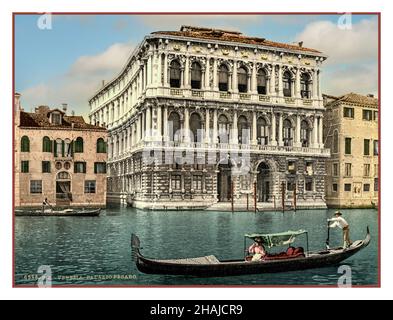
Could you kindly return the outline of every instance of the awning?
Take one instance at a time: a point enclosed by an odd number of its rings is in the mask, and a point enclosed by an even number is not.
[[[262,244],[267,247],[270,248],[277,246],[281,246],[288,245],[294,242],[297,236],[307,233],[307,231],[305,230],[300,230],[296,231],[289,231],[280,233],[268,234],[247,234],[244,236],[255,241],[255,239],[259,238],[262,240]]]

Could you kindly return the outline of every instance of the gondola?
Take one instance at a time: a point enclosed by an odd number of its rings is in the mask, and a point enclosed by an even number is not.
[[[302,255],[292,256],[287,256],[280,254],[268,256],[265,260],[257,261],[247,261],[246,257],[242,259],[234,260],[219,260],[213,255],[201,257],[180,259],[161,260],[144,257],[141,252],[140,241],[136,235],[132,234],[131,244],[137,268],[141,272],[148,274],[187,275],[203,277],[219,277],[250,274],[275,273],[311,269],[332,266],[336,265],[352,256],[370,244],[370,234],[368,226],[365,239],[355,241],[349,248],[328,248],[321,251],[309,252],[308,249]],[[293,243],[296,237],[307,232],[301,230],[296,232],[289,231],[284,233],[263,235],[259,234],[245,235],[245,239],[247,238],[252,239],[256,237],[263,237],[270,240],[264,242],[270,247]],[[287,238],[282,236],[287,234]]]
[[[86,217],[99,216],[101,211],[101,209],[71,209],[57,210],[53,209],[37,210],[33,210],[16,209],[15,212],[15,216],[54,216],[77,217]]]

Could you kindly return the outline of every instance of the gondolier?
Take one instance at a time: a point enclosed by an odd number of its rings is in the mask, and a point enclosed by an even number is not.
[[[344,242],[343,246],[344,250],[352,245],[352,243],[350,239],[350,230],[349,223],[342,217],[342,213],[340,211],[336,211],[334,217],[335,218],[328,219],[328,222],[332,222],[329,226],[329,228],[334,228],[338,227],[343,230],[343,238]]]

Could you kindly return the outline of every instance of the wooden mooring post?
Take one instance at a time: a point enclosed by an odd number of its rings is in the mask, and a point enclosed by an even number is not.
[[[285,208],[285,182],[282,182],[282,196],[281,194],[282,202],[282,211],[284,214]]]

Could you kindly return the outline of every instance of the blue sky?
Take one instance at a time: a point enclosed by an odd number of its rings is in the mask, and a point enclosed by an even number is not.
[[[352,91],[362,93],[377,93],[377,17],[370,15],[352,15],[351,20],[351,28],[343,30],[338,27],[339,15],[178,15],[174,16],[162,15],[52,15],[51,29],[42,30],[36,25],[40,15],[16,15],[15,20],[15,89],[22,94],[22,104],[27,111],[39,104],[57,106],[66,101],[72,110],[86,115],[88,111],[87,99],[94,93],[103,79],[110,80],[121,68],[134,47],[150,32],[160,30],[178,30],[182,24],[234,29],[251,36],[265,37],[270,40],[289,43],[300,40],[304,41],[304,46],[316,48],[329,55],[323,74],[323,84],[325,93],[338,95]]]

